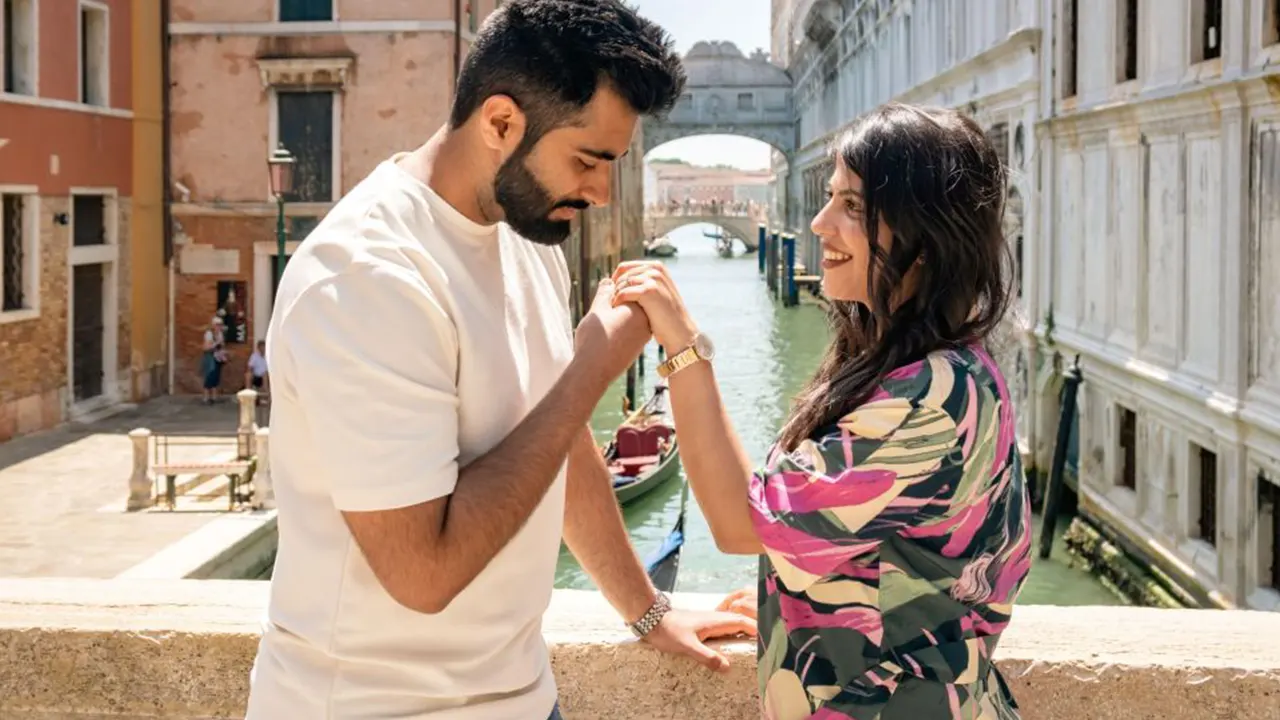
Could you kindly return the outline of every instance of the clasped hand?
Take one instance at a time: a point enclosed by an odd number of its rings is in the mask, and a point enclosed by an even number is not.
[[[624,372],[640,353],[651,336],[670,353],[678,353],[692,344],[697,329],[664,265],[650,261],[631,261],[620,264],[609,279],[601,279],[590,310],[579,323],[575,337],[575,349],[578,355],[590,358],[594,373],[598,371],[600,381],[606,384]]]
[[[613,273],[614,292],[612,304],[616,307],[630,303],[638,304],[647,317],[654,339],[670,353],[680,352],[693,343],[697,328],[664,264],[656,261],[628,261],[620,264]]]

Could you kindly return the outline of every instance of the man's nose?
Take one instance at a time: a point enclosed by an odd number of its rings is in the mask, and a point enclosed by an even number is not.
[[[582,187],[581,196],[593,206],[599,207],[608,205],[610,198],[612,169],[603,169],[591,174],[588,180]]]

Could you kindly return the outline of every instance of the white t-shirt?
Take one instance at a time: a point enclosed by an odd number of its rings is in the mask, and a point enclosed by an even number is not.
[[[557,696],[540,622],[550,600],[563,525],[565,466],[526,524],[468,587],[442,612],[433,616],[409,610],[391,598],[376,579],[339,513],[408,507],[452,493],[461,466],[486,453],[514,429],[558,380],[574,351],[568,304],[570,281],[562,250],[525,241],[504,224],[483,227],[467,219],[392,160],[384,162],[334,208],[293,254],[282,282],[266,341],[273,382],[270,463],[278,506],[279,539],[267,621],[253,673],[248,720],[318,719],[541,720],[550,714]]]
[[[247,366],[254,377],[262,377],[266,375],[268,371],[268,365],[264,356],[256,350],[249,356]]]

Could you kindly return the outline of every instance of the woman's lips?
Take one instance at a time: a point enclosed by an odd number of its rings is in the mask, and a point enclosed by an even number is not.
[[[841,266],[852,259],[852,255],[839,251],[824,245],[821,264],[824,269],[830,269]]]

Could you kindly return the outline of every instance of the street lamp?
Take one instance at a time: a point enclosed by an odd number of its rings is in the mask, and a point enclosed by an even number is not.
[[[284,271],[286,258],[285,203],[285,196],[293,191],[295,159],[281,143],[268,159],[271,192],[276,198],[278,211],[277,220],[277,255],[276,268],[278,285]]]

